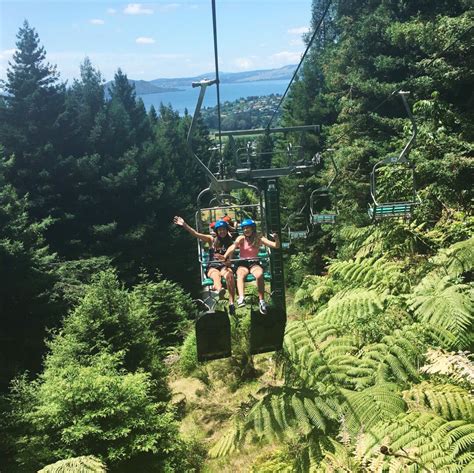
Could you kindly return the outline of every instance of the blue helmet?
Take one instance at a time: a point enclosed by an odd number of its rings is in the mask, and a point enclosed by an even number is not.
[[[224,228],[228,229],[228,223],[226,221],[222,220],[218,220],[215,224],[214,226],[214,230],[216,231],[220,228]]]
[[[256,224],[254,220],[250,219],[246,219],[242,221],[240,225],[241,225],[242,228],[249,226],[254,227],[256,227]]]

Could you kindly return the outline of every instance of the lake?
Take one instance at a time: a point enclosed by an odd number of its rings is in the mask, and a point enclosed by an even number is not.
[[[221,103],[228,101],[234,101],[242,97],[245,98],[249,96],[261,96],[273,94],[283,94],[288,86],[289,80],[273,80],[271,81],[261,81],[241,83],[226,83],[220,85],[220,97]],[[153,94],[140,95],[148,111],[152,104],[158,112],[161,101],[165,105],[171,104],[173,109],[183,114],[186,107],[191,115],[194,113],[195,107],[199,96],[200,88],[193,88],[189,86],[178,92],[169,92]],[[203,104],[203,107],[209,107],[216,106],[217,100],[216,86],[212,86],[207,89]]]

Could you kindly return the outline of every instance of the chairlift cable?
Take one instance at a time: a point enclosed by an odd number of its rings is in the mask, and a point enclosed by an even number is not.
[[[213,29],[214,52],[216,81],[217,101],[218,129],[219,131],[219,154],[220,158],[219,163],[219,170],[220,178],[223,179],[224,177],[224,170],[222,154],[221,120],[220,99],[220,82],[219,78],[218,55],[217,32],[216,9],[215,0],[212,0],[212,7]]]
[[[318,24],[315,29],[306,49],[302,56],[298,65],[284,93],[273,113],[266,127],[268,130],[271,124],[286,96],[300,68],[308,52],[311,47],[314,40],[319,30],[332,3],[332,0],[329,0],[325,10]]]

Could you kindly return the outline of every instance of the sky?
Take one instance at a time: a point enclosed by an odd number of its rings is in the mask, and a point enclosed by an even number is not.
[[[0,78],[5,79],[9,61],[15,49],[16,36],[25,19],[34,27],[47,53],[46,61],[57,65],[62,79],[70,81],[79,76],[79,67],[86,55],[106,80],[111,80],[119,67],[131,79],[151,80],[159,78],[190,77],[214,71],[214,60],[211,0],[162,1],[150,3],[126,3],[103,0],[0,0]],[[308,29],[311,17],[311,0],[216,0],[219,70],[223,72],[237,72],[249,70],[270,69],[298,63],[305,48],[301,37]]]

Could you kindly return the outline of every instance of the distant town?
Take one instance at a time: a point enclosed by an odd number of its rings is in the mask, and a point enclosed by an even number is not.
[[[278,105],[282,97],[278,93],[265,96],[250,96],[246,98],[241,98],[232,102],[227,101],[221,104],[221,126],[222,130],[235,130],[259,128],[267,125]],[[218,129],[218,125],[217,106],[202,108],[202,116],[207,126],[212,130]],[[281,117],[281,110],[279,110],[275,118],[275,123]]]

